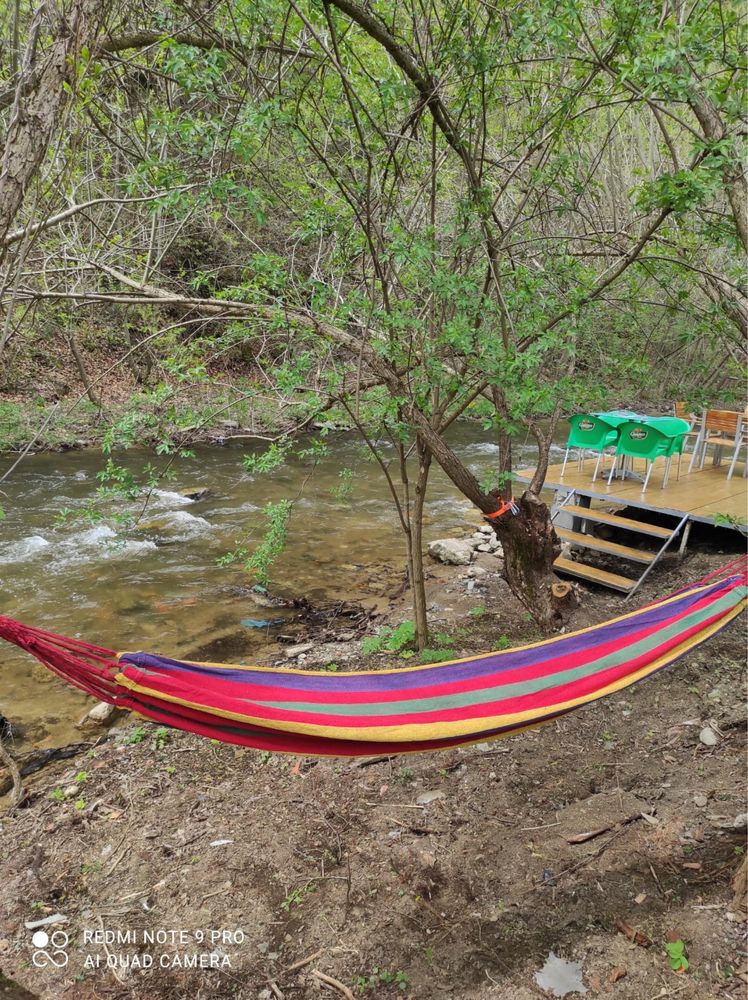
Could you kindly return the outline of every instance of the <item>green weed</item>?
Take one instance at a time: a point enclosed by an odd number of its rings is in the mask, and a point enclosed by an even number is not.
[[[667,952],[671,967],[676,972],[683,972],[687,971],[689,967],[689,963],[685,953],[686,950],[685,943],[680,939],[673,942],[667,942],[665,946]]]

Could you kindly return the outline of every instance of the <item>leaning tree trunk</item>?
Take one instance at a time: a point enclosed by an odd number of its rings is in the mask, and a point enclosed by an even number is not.
[[[515,516],[508,512],[498,521],[490,520],[496,534],[502,545],[504,554],[504,576],[512,592],[538,623],[547,628],[556,626],[563,621],[564,616],[553,588],[559,582],[553,571],[553,563],[561,548],[551,522],[549,507],[536,495],[527,489],[517,501],[519,514]]]
[[[488,519],[502,544],[504,551],[506,580],[513,593],[539,624],[545,628],[557,626],[564,618],[565,609],[573,605],[573,601],[564,600],[564,610],[559,606],[552,589],[559,582],[553,570],[553,564],[560,547],[553,528],[548,507],[538,496],[540,486],[524,492],[518,501],[519,513],[516,517],[509,512],[499,519]],[[474,475],[457,456],[441,435],[434,431],[426,417],[414,406],[409,413],[417,427],[419,435],[443,470],[464,496],[471,500],[486,516],[495,512],[501,502],[495,493],[484,492]],[[539,441],[540,454],[535,478],[542,484],[545,473],[550,436],[547,442]]]

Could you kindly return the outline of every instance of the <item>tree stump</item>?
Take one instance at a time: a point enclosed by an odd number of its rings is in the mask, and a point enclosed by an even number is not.
[[[552,583],[551,588],[552,603],[556,612],[566,619],[573,608],[577,606],[577,597],[571,583],[564,581]]]

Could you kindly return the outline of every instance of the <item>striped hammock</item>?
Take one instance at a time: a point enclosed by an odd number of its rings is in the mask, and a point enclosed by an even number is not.
[[[725,627],[746,605],[748,579],[745,560],[730,564],[726,578],[707,580],[612,621],[527,646],[425,666],[374,671],[338,672],[186,662],[144,652],[119,653],[24,625],[0,615],[0,636],[30,652],[60,677],[100,699],[160,723],[225,742],[265,750],[309,755],[346,756],[423,751],[497,739],[556,718],[575,708],[621,690],[661,670]]]

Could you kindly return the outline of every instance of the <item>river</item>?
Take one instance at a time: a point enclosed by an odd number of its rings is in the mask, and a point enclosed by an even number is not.
[[[172,462],[173,478],[154,492],[136,531],[118,542],[110,522],[93,524],[81,518],[106,460],[98,450],[29,455],[3,484],[0,499],[6,515],[0,523],[0,613],[34,625],[116,649],[145,649],[179,657],[268,660],[277,629],[244,627],[242,620],[284,617],[284,611],[258,608],[248,592],[249,579],[238,565],[220,566],[217,561],[250,531],[256,540],[262,534],[262,508],[269,500],[294,499],[286,549],[272,570],[271,592],[288,597],[303,596],[315,603],[342,598],[375,606],[396,583],[405,566],[404,543],[381,470],[362,451],[360,439],[349,433],[337,433],[310,476],[310,465],[292,457],[270,475],[250,475],[243,469],[241,445],[196,448],[195,457]],[[0,642],[0,712],[23,728],[25,744],[56,746],[81,738],[74,724],[92,702],[13,646]],[[425,541],[464,531],[466,518],[476,521],[475,512],[436,466],[431,476],[426,507]],[[451,444],[480,478],[490,472],[499,450],[475,424],[462,423],[451,436]],[[137,474],[154,456],[136,448],[117,460]],[[517,444],[515,462],[529,464],[535,457],[534,443]],[[350,498],[339,497],[342,469],[352,469]],[[208,488],[205,499],[188,501],[181,491]],[[107,513],[124,513],[129,504],[119,500]],[[15,460],[7,456],[0,460],[0,474]],[[72,512],[63,524],[57,521],[62,508]]]

